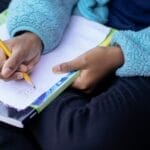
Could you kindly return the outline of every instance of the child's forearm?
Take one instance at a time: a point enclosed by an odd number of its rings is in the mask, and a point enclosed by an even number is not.
[[[77,0],[67,0],[70,2],[63,2],[62,0],[58,1],[59,0],[55,1],[45,0],[44,1],[38,0],[13,0],[10,5],[9,10],[7,24],[10,35],[13,36],[17,34],[18,32],[23,31],[28,31],[32,32],[38,36],[40,38],[43,43],[44,48],[43,53],[46,53],[51,50],[58,45],[63,35],[64,30],[68,23],[70,18],[72,9]]]
[[[150,27],[148,27],[138,32],[130,31],[120,31],[114,34],[112,41],[112,44],[116,44],[120,45],[121,48],[124,56],[124,64],[117,70],[116,74],[120,76],[150,76]]]

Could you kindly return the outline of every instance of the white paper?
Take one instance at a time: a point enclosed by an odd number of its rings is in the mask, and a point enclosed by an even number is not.
[[[62,77],[66,75],[67,74],[54,74],[51,69],[54,65],[70,60],[76,57],[99,44],[106,36],[110,30],[111,29],[99,24],[92,21],[87,20],[82,17],[77,16],[73,16],[71,20],[71,22],[66,31],[63,39],[59,46],[54,50],[51,52],[47,54],[42,56],[40,61],[36,66],[31,75],[31,77],[35,85],[36,85],[36,89],[33,88],[24,81],[25,80],[19,81],[12,81],[6,82],[2,80],[0,80],[0,101],[3,101],[2,102],[18,109],[23,109],[33,102],[37,97],[47,90],[52,86]],[[8,33],[6,27],[6,25],[2,25],[0,28],[0,38],[4,39],[8,39]]]

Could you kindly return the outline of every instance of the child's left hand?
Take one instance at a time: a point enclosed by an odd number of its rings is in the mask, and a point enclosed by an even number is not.
[[[54,67],[53,70],[56,73],[60,73],[67,72],[75,70],[80,70],[80,74],[78,78],[74,81],[73,86],[73,87],[83,91],[86,92],[90,92],[100,80],[101,80],[108,74],[112,71],[113,71],[123,64],[123,56],[120,47],[95,47],[82,55],[71,61],[63,63]]]

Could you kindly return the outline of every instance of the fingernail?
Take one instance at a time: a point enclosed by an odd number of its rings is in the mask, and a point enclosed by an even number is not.
[[[9,68],[4,68],[6,69],[2,69],[2,75],[8,77],[10,74],[12,70]]]
[[[33,66],[34,65],[28,65],[28,70],[32,70]]]
[[[56,66],[53,68],[53,72],[58,73],[62,72],[61,71],[60,66]]]
[[[21,73],[19,74],[17,74],[17,79],[19,80],[23,79],[23,74]]]
[[[27,66],[23,65],[21,65],[19,70],[22,72],[27,72]]]

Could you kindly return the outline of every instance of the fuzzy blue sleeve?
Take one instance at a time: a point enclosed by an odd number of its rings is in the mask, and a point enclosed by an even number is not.
[[[44,48],[43,53],[47,53],[58,45],[63,35],[63,33],[69,21],[69,19],[71,15],[72,9],[77,0],[12,0],[8,10],[8,18],[7,22],[8,30],[10,34],[12,37],[16,34],[21,31],[29,31],[34,33],[39,36],[43,43]]]
[[[106,23],[108,20],[108,15],[109,13],[107,5],[110,0],[79,0],[77,5],[79,12],[76,12],[88,19],[91,20],[105,24],[103,23]]]
[[[121,47],[124,57],[124,64],[117,70],[116,74],[120,76],[150,76],[150,27],[146,28],[137,32],[131,31],[120,31],[114,34],[112,41],[112,45],[113,44],[117,43]]]

